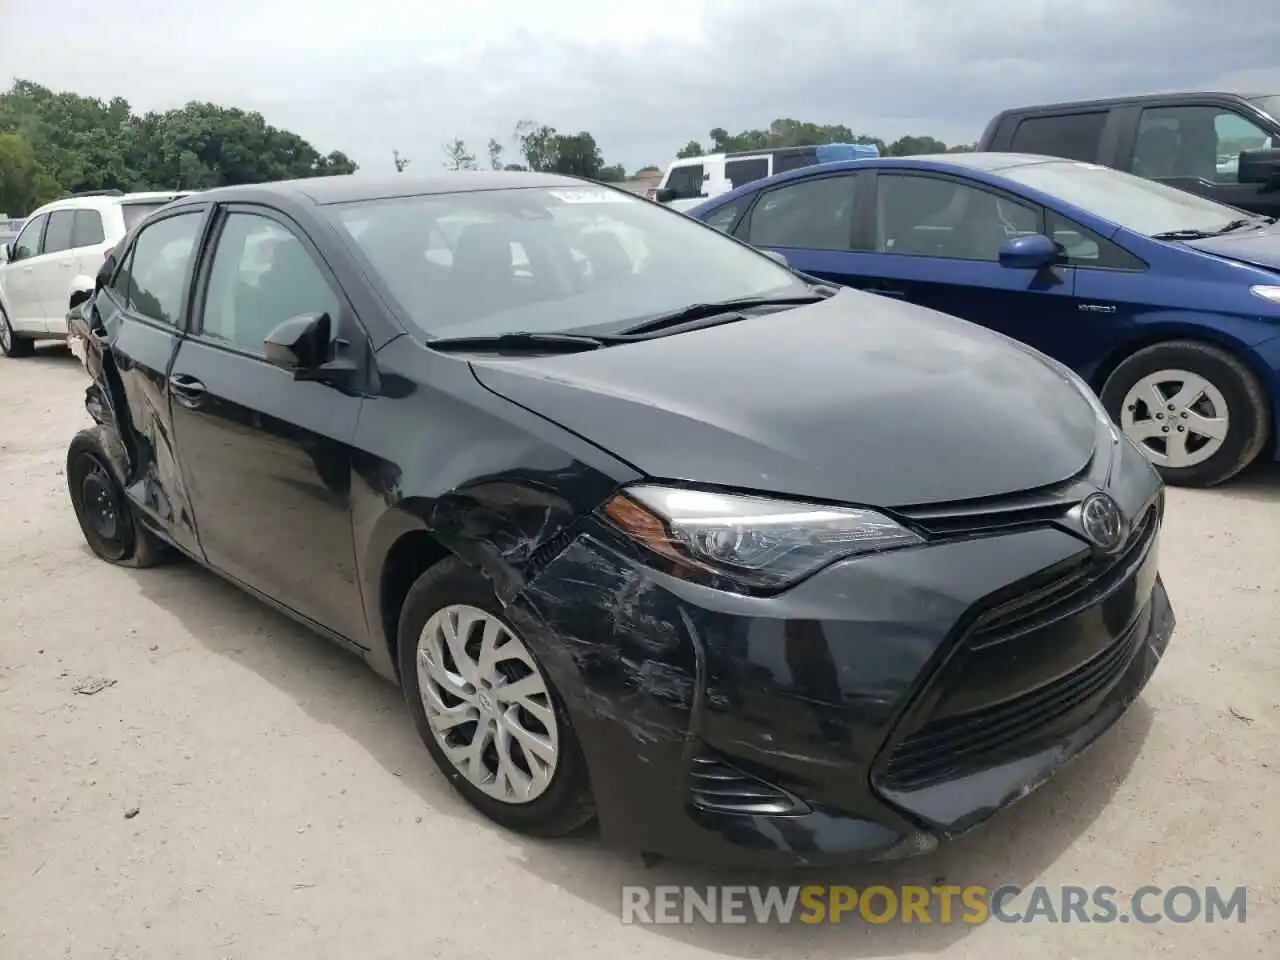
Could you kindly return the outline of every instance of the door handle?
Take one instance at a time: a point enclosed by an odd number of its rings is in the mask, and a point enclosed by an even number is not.
[[[189,408],[197,407],[201,402],[205,393],[205,385],[196,378],[183,374],[175,374],[169,377],[170,388],[176,400],[183,405]]]
[[[878,287],[874,286],[869,288],[869,292],[879,295],[892,298],[906,298],[906,291],[884,287]]]

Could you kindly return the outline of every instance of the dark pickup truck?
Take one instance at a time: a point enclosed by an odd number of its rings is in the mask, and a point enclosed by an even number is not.
[[[1268,216],[1280,216],[1280,95],[1244,95],[1232,93],[1199,92],[1162,94],[1024,107],[1003,111],[988,124],[977,150],[1047,155],[1097,163],[1173,185],[1232,206]]]

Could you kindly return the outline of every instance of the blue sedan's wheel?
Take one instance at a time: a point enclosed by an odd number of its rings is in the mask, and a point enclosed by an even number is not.
[[[1102,391],[1102,401],[1121,428],[1172,485],[1207,487],[1223,482],[1247,467],[1257,456],[1269,437],[1270,405],[1255,375],[1237,358],[1218,347],[1194,341],[1177,341],[1153,345],[1125,359],[1108,379]]]

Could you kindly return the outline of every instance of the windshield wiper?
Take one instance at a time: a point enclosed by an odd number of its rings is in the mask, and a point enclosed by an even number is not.
[[[831,294],[823,295],[814,293],[784,297],[752,297],[705,303],[696,303],[654,317],[618,332],[619,336],[630,337],[662,331],[697,321],[715,318],[721,322],[729,322],[746,318],[743,310],[771,306],[786,307],[807,305],[827,299]]]
[[[449,351],[482,351],[568,353],[589,351],[628,341],[618,337],[602,337],[565,333],[508,332],[501,335],[442,338],[429,341],[428,345],[431,349]]]
[[[1221,228],[1211,231],[1207,231],[1195,229],[1187,229],[1168,231],[1152,235],[1152,239],[1163,240],[1187,240],[1208,238],[1221,235],[1253,225],[1262,226],[1258,218],[1241,218],[1229,222]]]

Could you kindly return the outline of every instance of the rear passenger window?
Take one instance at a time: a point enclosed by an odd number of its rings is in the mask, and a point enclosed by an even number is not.
[[[72,235],[72,245],[77,248],[97,245],[105,242],[103,224],[100,213],[95,210],[77,210],[74,214],[74,219]]]
[[[167,324],[176,324],[181,313],[182,299],[203,217],[202,210],[166,218],[148,226],[138,235],[128,266],[117,275],[113,288],[119,297],[125,298],[128,309],[145,317]]]
[[[816,164],[816,150],[811,147],[780,152],[774,155],[773,173],[776,174]]]
[[[746,240],[753,245],[767,247],[790,247],[820,250],[847,250],[851,248],[856,175],[836,175],[804,180],[766,191],[760,198],[752,210],[746,225]]]
[[[48,226],[46,232],[43,252],[47,254],[61,252],[71,249],[74,218],[74,212],[70,210],[61,210],[50,213]]]
[[[769,161],[767,157],[760,157],[725,161],[726,176],[734,188],[769,176]]]
[[[1106,111],[1044,117],[1035,117],[1022,120],[1015,131],[1010,146],[1012,152],[1043,155],[1092,162],[1098,159],[1102,136],[1108,115]]]
[[[282,322],[304,314],[326,313],[336,322],[340,304],[308,250],[293,233],[274,220],[254,214],[231,213],[225,222],[214,254],[200,332],[208,337],[256,354],[262,354],[266,337]]]

